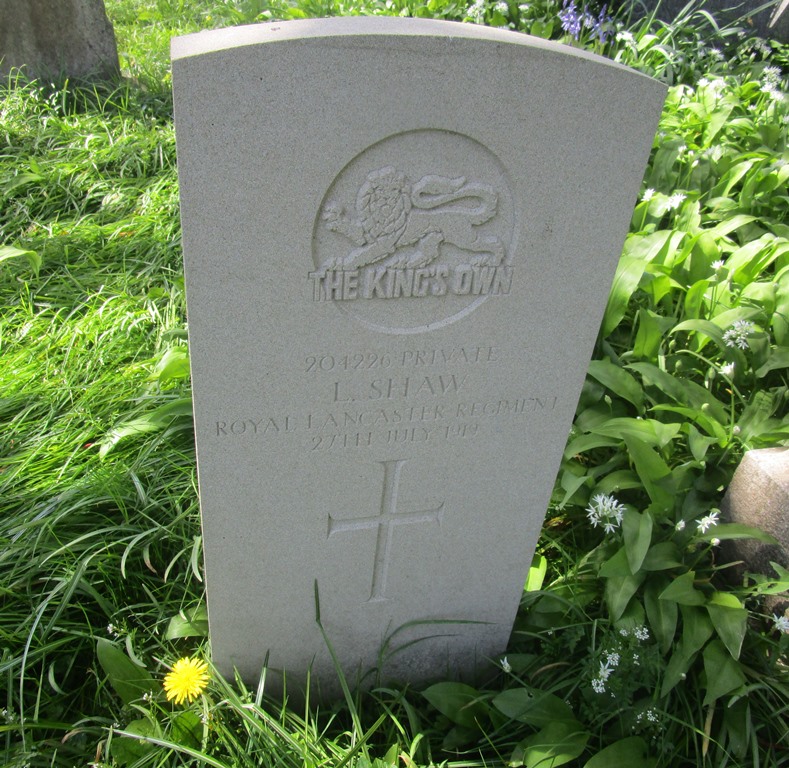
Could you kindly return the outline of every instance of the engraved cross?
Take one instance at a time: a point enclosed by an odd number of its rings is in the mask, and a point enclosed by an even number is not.
[[[365,530],[377,527],[378,531],[370,596],[366,602],[376,602],[388,599],[384,596],[391,553],[394,529],[398,525],[425,522],[437,522],[440,527],[444,505],[444,501],[434,508],[408,512],[398,512],[397,504],[401,470],[407,459],[380,461],[384,468],[383,490],[379,515],[367,517],[346,519],[336,519],[329,515],[328,522],[328,537],[341,532]]]

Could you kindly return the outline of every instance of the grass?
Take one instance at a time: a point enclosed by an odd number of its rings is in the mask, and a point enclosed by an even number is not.
[[[288,766],[557,765],[777,766],[789,764],[789,692],[786,663],[789,635],[779,632],[760,599],[789,587],[789,573],[728,586],[712,537],[737,534],[719,524],[702,537],[697,522],[715,508],[744,449],[787,442],[789,338],[789,204],[786,135],[786,47],[737,35],[691,5],[673,25],[649,19],[624,26],[611,20],[607,42],[563,33],[557,3],[541,0],[528,5],[388,2],[267,4],[257,0],[110,0],[106,5],[116,29],[126,80],[94,87],[17,81],[0,93],[0,635],[0,737],[7,766]],[[523,603],[501,673],[480,689],[442,681],[427,689],[383,688],[329,705],[268,700],[258,689],[216,677],[192,705],[175,707],[164,701],[160,678],[179,656],[208,655],[188,371],[168,50],[170,36],[226,24],[339,13],[412,14],[459,20],[481,13],[486,21],[592,48],[673,84],[639,201]],[[623,529],[606,538],[585,519],[595,495],[616,491],[625,511]],[[745,348],[727,346],[724,335],[738,321],[750,323]],[[605,697],[591,687],[607,663],[610,671]],[[635,442],[609,431],[641,430]]]

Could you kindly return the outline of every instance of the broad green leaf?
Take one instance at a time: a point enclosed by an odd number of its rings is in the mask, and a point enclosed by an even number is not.
[[[705,314],[705,294],[709,288],[709,280],[699,280],[690,287],[686,293],[683,305],[684,309],[684,316],[688,319],[694,319],[703,318]]]
[[[618,396],[634,405],[639,413],[643,413],[643,388],[629,372],[607,360],[592,360],[589,365],[588,374],[594,378],[612,392]]]
[[[723,523],[710,528],[705,534],[699,534],[701,538],[708,540],[714,539],[727,540],[754,539],[769,545],[780,546],[779,542],[771,535],[757,528],[737,523]]]
[[[600,567],[598,573],[601,578],[624,578],[630,575],[629,565],[627,559],[626,547],[620,547],[615,554],[605,561]]]
[[[756,220],[756,217],[749,215],[741,214],[728,217],[723,221],[709,230],[709,234],[713,237],[717,239],[723,238],[732,232]],[[726,266],[730,269],[734,268],[735,264],[727,262]]]
[[[697,651],[688,653],[682,641],[676,646],[666,666],[662,681],[660,693],[660,697],[666,696],[686,675],[695,658]]]
[[[728,749],[738,761],[739,765],[745,765],[744,759],[746,755],[750,738],[754,735],[750,712],[750,703],[747,696],[735,702],[728,704],[723,713],[723,724],[728,740]]]
[[[664,696],[677,685],[689,669],[699,651],[713,633],[713,627],[704,609],[682,607],[683,631],[682,637],[670,659],[665,671],[660,696]]]
[[[640,513],[634,510],[628,509],[624,513],[622,526],[628,562],[631,574],[636,574],[641,568],[651,542],[653,523],[651,516],[647,513]]]
[[[171,617],[164,637],[168,640],[186,637],[204,637],[208,636],[208,619],[206,607],[202,605],[190,611],[183,612]]]
[[[757,240],[749,242],[733,253],[727,261],[727,266],[733,273],[733,280],[742,285],[746,285],[753,281],[778,258],[789,249],[789,245],[781,241],[772,234],[766,234]]]
[[[97,657],[102,668],[107,675],[110,683],[120,697],[124,704],[128,705],[140,699],[147,693],[158,687],[149,672],[144,668],[137,665],[122,651],[108,640],[101,638],[97,641]]]
[[[638,358],[644,358],[648,360],[654,360],[659,353],[664,334],[673,326],[673,319],[665,318],[650,310],[642,308],[638,310],[637,321],[637,332],[633,347],[633,355]]]
[[[646,261],[641,259],[623,255],[619,261],[605,311],[600,333],[603,338],[607,337],[617,327],[624,317],[630,299],[638,286],[646,266]]]
[[[695,571],[689,571],[675,579],[659,596],[660,599],[674,602],[681,605],[690,606],[697,606],[704,605],[706,601],[703,593],[698,590],[694,587]]]
[[[508,717],[536,728],[541,728],[553,722],[564,722],[571,723],[575,721],[572,710],[566,702],[553,694],[538,689],[522,687],[509,689],[496,696],[491,702],[494,707]]]
[[[689,650],[694,653],[701,649],[704,644],[713,634],[714,629],[707,613],[703,608],[684,606],[680,606],[683,625],[682,641]]]
[[[729,414],[726,406],[715,398],[706,388],[691,381],[673,376],[665,371],[650,363],[640,362],[626,366],[641,375],[644,385],[653,387],[672,398],[675,402],[699,410],[704,406],[709,415],[721,423],[728,423]]]
[[[789,346],[789,269],[785,269],[776,279],[774,282],[776,286],[776,303],[772,321],[773,334],[776,344],[781,347],[785,347]]]
[[[681,555],[676,545],[671,541],[657,543],[649,548],[642,563],[641,568],[646,571],[659,571],[682,567]]]
[[[646,577],[644,573],[631,574],[626,551],[623,547],[600,568],[600,576],[606,578],[605,589],[605,598],[611,620],[616,621],[623,615],[631,599],[636,593]]]
[[[661,580],[648,583],[645,592],[645,607],[649,625],[657,640],[662,654],[666,654],[673,644],[678,621],[678,608],[675,602],[668,600],[660,600],[659,595],[665,587],[666,580]]]
[[[723,642],[731,655],[735,659],[739,659],[740,654],[747,627],[748,613],[734,596],[726,593],[715,592],[706,607],[711,620],[719,637]]]
[[[722,422],[713,417],[709,416],[707,410],[698,410],[686,407],[665,405],[655,405],[652,409],[653,412],[668,412],[680,415],[693,422],[706,431],[713,443],[717,443],[722,446],[728,442],[728,434],[727,429]]]
[[[688,444],[694,459],[699,462],[703,461],[710,446],[718,443],[718,438],[714,437],[707,437],[702,435],[693,424],[687,424]]]
[[[692,335],[695,334],[696,345],[696,349],[699,350],[703,348],[709,340],[714,341],[720,349],[725,349],[726,345],[723,339],[723,331],[719,326],[709,320],[691,319],[680,323],[673,328],[670,333],[675,334],[681,332],[686,332]]]
[[[172,722],[172,740],[179,745],[196,748],[200,746],[203,733],[203,724],[199,716],[196,712],[187,709],[179,713]]]
[[[12,246],[0,246],[0,263],[9,259],[22,257],[26,258],[32,270],[38,275],[42,262],[41,256],[35,251],[27,249],[22,249]]]
[[[173,380],[180,380],[188,377],[190,373],[190,366],[188,350],[185,346],[176,346],[168,349],[158,362],[154,370],[153,375],[161,384],[165,384]]]
[[[597,484],[594,489],[594,494],[602,494],[606,495],[623,490],[642,487],[642,484],[637,474],[631,470],[617,470],[604,476]]]
[[[158,724],[148,719],[134,719],[123,730],[123,734],[115,733],[110,747],[111,755],[120,766],[131,766],[156,749],[156,745],[144,740],[148,737],[161,738],[162,734],[161,729]]]
[[[657,452],[637,438],[625,437],[625,443],[636,470],[651,500],[662,510],[668,510],[672,508],[674,500],[674,495],[668,487],[671,473],[669,468]]]
[[[710,706],[719,698],[740,688],[745,685],[745,677],[738,662],[734,660],[722,643],[717,639],[708,644],[703,653],[704,665],[707,684],[707,690],[702,706]]]
[[[738,421],[742,441],[746,441],[771,427],[771,418],[783,401],[783,392],[769,392],[762,390],[754,393],[751,401],[743,411]]]
[[[192,397],[181,397],[166,403],[154,409],[149,413],[122,423],[113,429],[101,443],[99,455],[102,458],[122,440],[126,438],[142,434],[162,431],[168,428],[183,429],[192,428]]]
[[[548,724],[537,733],[525,739],[515,748],[509,766],[525,766],[525,768],[556,768],[574,760],[582,754],[590,735],[588,731],[578,722],[557,722]]]
[[[634,736],[619,740],[597,753],[584,764],[584,768],[655,768],[658,759],[650,756],[647,744],[640,737]]]
[[[772,371],[783,369],[789,367],[789,347],[778,347],[771,350],[767,361],[755,371],[757,377],[762,378]]]
[[[707,111],[707,119],[705,122],[702,135],[702,146],[706,148],[711,146],[717,137],[721,130],[726,124],[735,106],[734,100],[726,102],[717,100],[714,94],[710,94],[711,98],[716,100],[715,106]]]
[[[465,728],[474,729],[479,729],[479,723],[487,720],[487,714],[478,691],[469,685],[455,682],[441,682],[431,686],[422,693],[432,706],[454,723]]]
[[[647,446],[662,448],[666,447],[679,433],[682,425],[678,423],[666,424],[653,419],[645,419],[625,417],[609,418],[605,423],[595,426],[591,431],[595,434],[622,439],[632,438]]]
[[[525,591],[537,591],[541,589],[547,572],[548,561],[543,555],[535,555],[529,571],[525,587]]]
[[[587,433],[573,439],[566,445],[564,456],[568,459],[574,456],[602,447],[613,447],[618,445],[620,440],[614,437],[603,436],[595,433]]]

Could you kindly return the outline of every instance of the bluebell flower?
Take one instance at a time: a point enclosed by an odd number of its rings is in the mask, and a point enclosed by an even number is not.
[[[579,14],[575,4],[574,0],[564,0],[563,9],[559,14],[561,22],[562,29],[573,36],[578,41],[582,24],[582,18]]]

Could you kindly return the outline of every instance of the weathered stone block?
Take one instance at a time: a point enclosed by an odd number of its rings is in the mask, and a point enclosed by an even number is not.
[[[776,562],[784,567],[789,567],[789,448],[778,447],[748,451],[744,456],[732,479],[721,506],[722,517],[728,522],[739,523],[758,528],[777,539],[778,545],[766,544],[753,539],[738,540],[725,542],[724,553],[727,558],[743,562],[742,570],[776,576],[770,562]]]

